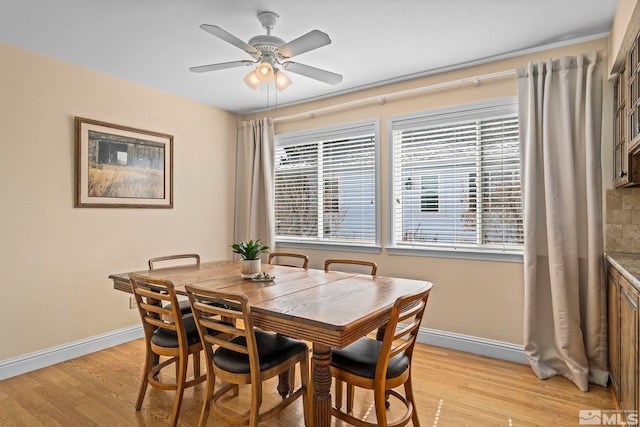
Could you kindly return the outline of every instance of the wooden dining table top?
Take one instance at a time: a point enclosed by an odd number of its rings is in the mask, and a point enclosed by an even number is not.
[[[178,294],[186,295],[185,286],[190,285],[205,289],[238,292],[247,295],[255,320],[255,326],[297,338],[319,343],[335,348],[342,348],[386,323],[395,300],[400,296],[430,289],[432,284],[425,281],[353,273],[337,272],[263,264],[262,271],[270,274],[275,279],[269,282],[255,281],[240,276],[240,261],[223,260],[202,263],[198,266],[192,265],[141,271],[136,273],[172,281]],[[114,288],[126,292],[132,292],[127,272],[109,276],[114,282]]]

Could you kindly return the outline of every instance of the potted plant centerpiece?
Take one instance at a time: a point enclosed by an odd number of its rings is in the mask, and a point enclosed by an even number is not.
[[[233,252],[238,254],[242,257],[241,272],[242,277],[250,278],[261,272],[261,262],[260,255],[263,253],[268,253],[269,247],[261,243],[259,239],[251,240],[247,242],[243,241],[237,242],[232,245]]]

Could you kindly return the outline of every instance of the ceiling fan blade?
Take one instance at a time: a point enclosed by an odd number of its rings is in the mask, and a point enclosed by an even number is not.
[[[324,82],[330,84],[334,85],[338,84],[342,82],[343,76],[335,73],[324,70],[306,65],[298,63],[288,61],[282,64],[284,69],[291,72]]]
[[[241,49],[250,54],[255,56],[260,54],[260,52],[252,46],[233,35],[224,30],[218,26],[206,24],[201,24],[200,28],[221,39]]]
[[[244,66],[254,65],[255,63],[254,61],[246,60],[242,60],[240,61],[236,61],[221,63],[200,66],[190,67],[189,70],[196,73],[200,73],[219,70]]]
[[[330,44],[331,40],[327,34],[318,30],[314,30],[293,40],[278,48],[277,51],[281,58],[289,58],[318,48]]]

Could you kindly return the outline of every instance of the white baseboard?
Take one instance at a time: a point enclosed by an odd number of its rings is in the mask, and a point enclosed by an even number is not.
[[[422,343],[466,352],[480,355],[524,364],[529,364],[524,352],[523,346],[505,342],[492,340],[448,332],[425,328],[420,328],[417,341]]]
[[[5,379],[49,366],[144,337],[142,327],[138,325],[82,340],[77,341],[10,359],[0,361],[0,380]],[[418,337],[418,342],[432,345],[525,364],[528,363],[524,354],[523,347],[513,344],[425,328],[421,328]]]
[[[144,335],[141,324],[81,340],[54,347],[14,358],[0,361],[0,380],[9,378],[79,357],[88,354],[144,337]]]

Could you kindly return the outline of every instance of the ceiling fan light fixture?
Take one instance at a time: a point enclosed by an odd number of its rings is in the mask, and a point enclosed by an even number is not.
[[[257,67],[256,72],[257,77],[261,82],[265,83],[269,82],[274,76],[274,70],[272,65],[268,61],[264,61]]]
[[[262,82],[259,80],[256,69],[251,71],[251,72],[247,74],[243,80],[248,86],[254,90],[257,90],[260,86]]]
[[[282,91],[288,87],[292,82],[289,77],[280,70],[276,70],[275,74],[276,86],[279,91]]]

